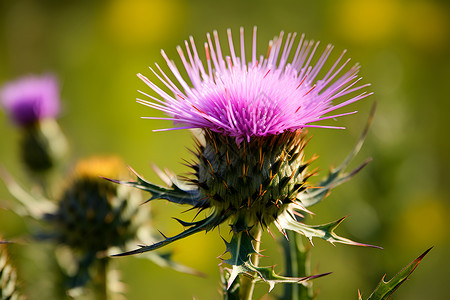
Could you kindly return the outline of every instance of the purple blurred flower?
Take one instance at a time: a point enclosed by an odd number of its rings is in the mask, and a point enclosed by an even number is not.
[[[45,75],[43,76],[27,76],[3,85],[0,90],[0,101],[5,110],[9,113],[14,122],[21,126],[29,125],[45,118],[53,118],[57,116],[60,110],[59,88],[56,78],[51,75]]]
[[[177,82],[176,85],[156,63],[159,73],[150,68],[156,76],[173,94],[172,96],[142,75],[137,75],[165,101],[140,92],[157,102],[151,102],[138,99],[140,103],[167,113],[170,118],[148,117],[148,119],[158,119],[171,120],[183,126],[164,130],[192,128],[204,128],[236,138],[239,144],[244,138],[249,141],[251,137],[266,136],[308,127],[343,128],[338,127],[310,124],[323,120],[355,113],[356,111],[323,116],[333,111],[370,95],[364,92],[333,106],[332,101],[352,93],[368,86],[368,84],[357,86],[359,65],[355,65],[345,72],[343,70],[350,60],[342,61],[345,50],[323,76],[319,75],[333,48],[330,44],[318,59],[313,59],[320,42],[306,41],[302,35],[295,51],[292,51],[297,33],[289,33],[283,46],[284,33],[270,41],[267,56],[257,56],[256,52],[256,26],[253,32],[252,56],[248,62],[245,56],[244,35],[243,28],[240,29],[240,58],[234,49],[231,31],[227,30],[230,56],[223,56],[217,32],[213,31],[214,41],[208,33],[205,45],[206,64],[200,59],[192,36],[189,42],[185,41],[187,57],[181,47],[176,47],[191,84],[185,80],[175,65],[162,50],[162,54]]]

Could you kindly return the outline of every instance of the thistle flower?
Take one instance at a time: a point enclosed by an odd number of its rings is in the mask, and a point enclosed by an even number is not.
[[[0,90],[0,95],[1,103],[5,110],[10,116],[13,121],[20,126],[26,126],[47,118],[54,118],[59,114],[60,108],[59,90],[57,81],[53,75],[45,75],[40,77],[36,76],[32,76],[24,77],[12,82],[6,83]]]
[[[309,127],[332,127],[310,124],[323,120],[354,113],[350,112],[325,116],[324,115],[370,95],[365,92],[333,106],[332,101],[364,88],[369,85],[357,85],[361,78],[356,77],[360,66],[355,65],[346,72],[341,73],[351,59],[342,62],[346,50],[341,54],[324,76],[318,77],[333,49],[333,45],[328,45],[315,64],[311,64],[320,42],[306,41],[302,35],[295,51],[292,51],[297,34],[288,34],[283,46],[283,31],[269,45],[267,57],[261,56],[257,57],[255,27],[253,33],[251,60],[247,62],[245,56],[244,33],[242,27],[240,32],[241,56],[238,57],[234,48],[231,33],[228,29],[228,40],[231,56],[223,57],[217,32],[214,32],[214,44],[209,33],[205,44],[206,68],[200,59],[194,40],[190,36],[190,44],[185,40],[187,59],[181,47],[177,49],[186,72],[192,84],[188,84],[175,65],[162,50],[162,54],[170,70],[177,80],[182,90],[175,85],[156,63],[161,75],[150,68],[157,77],[174,95],[168,94],[154,83],[142,75],[137,75],[165,101],[147,95],[158,103],[139,100],[139,102],[168,114],[170,118],[149,118],[153,119],[168,119],[184,126],[172,129],[191,128],[202,128],[235,138],[239,144],[244,138],[249,142],[252,137],[262,137]]]
[[[191,205],[200,211],[207,210],[211,211],[205,219],[194,222],[178,221],[187,229],[181,233],[157,243],[123,254],[132,254],[153,250],[200,231],[209,231],[225,221],[232,227],[233,236],[230,242],[226,242],[227,250],[232,257],[224,262],[233,265],[229,285],[239,273],[252,272],[271,285],[290,280],[277,278],[273,271],[263,271],[249,261],[249,256],[257,251],[251,241],[258,238],[258,230],[268,228],[273,223],[284,235],[286,230],[292,230],[310,238],[319,237],[328,241],[356,245],[364,245],[338,236],[333,231],[343,219],[328,224],[311,226],[298,222],[296,216],[308,212],[307,207],[321,200],[332,187],[341,183],[354,174],[344,174],[345,166],[316,189],[314,193],[309,193],[307,179],[314,173],[307,170],[312,159],[306,160],[303,150],[307,142],[307,127],[342,128],[325,125],[312,124],[319,121],[355,113],[355,111],[329,115],[336,110],[366,97],[369,93],[363,92],[356,96],[349,96],[369,85],[357,85],[360,80],[357,75],[359,68],[357,64],[345,71],[350,59],[343,61],[345,50],[327,71],[322,70],[333,48],[330,44],[319,57],[315,58],[319,43],[305,40],[303,34],[295,48],[296,34],[288,34],[284,43],[283,32],[269,43],[267,56],[257,56],[255,27],[250,60],[246,60],[244,33],[241,27],[240,34],[240,56],[235,52],[231,31],[227,30],[230,56],[223,57],[217,32],[213,33],[214,41],[208,33],[205,45],[206,63],[202,62],[192,37],[185,42],[187,57],[181,47],[177,48],[182,64],[191,84],[185,80],[173,61],[162,51],[162,55],[177,82],[173,82],[157,63],[158,72],[151,68],[154,74],[170,92],[170,94],[142,75],[138,75],[160,98],[148,95],[154,102],[139,99],[138,102],[166,113],[169,117],[150,117],[149,119],[172,120],[177,127],[162,130],[202,128],[205,143],[197,142],[196,161],[190,165],[193,177],[185,179],[190,186],[173,179],[169,189],[154,185],[138,175],[137,182],[119,182],[140,188],[153,194],[150,200],[158,198],[166,199],[172,202]],[[347,96],[347,99],[337,104],[332,102]]]
[[[22,137],[20,143],[21,158],[27,168],[31,173],[40,175],[52,169],[56,164],[67,153],[67,142],[58,125],[54,119],[58,116],[60,110],[59,87],[56,78],[51,75],[45,75],[41,76],[28,76],[6,84],[0,89],[0,102],[14,123],[22,129]],[[39,175],[36,179],[40,185],[45,185],[44,178]]]

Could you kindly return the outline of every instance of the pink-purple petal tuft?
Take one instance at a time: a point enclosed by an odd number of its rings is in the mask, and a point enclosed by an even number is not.
[[[193,128],[206,128],[219,133],[236,138],[237,142],[254,137],[278,134],[287,131],[292,131],[306,127],[337,128],[343,127],[310,124],[319,121],[351,114],[356,112],[341,113],[330,116],[323,115],[362,99],[372,94],[364,92],[336,104],[331,103],[335,100],[367,87],[369,85],[357,85],[361,78],[357,76],[359,65],[355,65],[345,72],[342,70],[349,64],[349,59],[342,61],[346,51],[342,53],[322,78],[317,79],[333,49],[333,45],[328,45],[315,64],[311,64],[320,42],[306,41],[303,34],[295,49],[296,33],[288,34],[283,44],[283,32],[269,43],[269,49],[266,57],[261,56],[257,60],[256,49],[256,26],[253,31],[251,61],[245,61],[244,29],[240,28],[239,46],[236,50],[232,37],[231,30],[227,31],[230,56],[223,56],[217,31],[207,35],[207,41],[204,45],[207,66],[203,65],[192,37],[185,41],[186,52],[180,47],[176,47],[189,82],[184,78],[179,70],[163,51],[160,51],[176,81],[170,80],[168,75],[156,64],[156,70],[150,69],[157,78],[173,95],[169,94],[143,75],[137,74],[161,99],[145,94],[158,103],[139,100],[140,103],[164,112],[171,116],[167,119],[183,125],[172,129]],[[291,58],[294,47],[295,52]]]

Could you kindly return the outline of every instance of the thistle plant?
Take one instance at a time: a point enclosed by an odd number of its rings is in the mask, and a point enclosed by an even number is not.
[[[119,286],[107,276],[110,263],[108,252],[115,248],[125,251],[129,248],[127,243],[135,243],[142,238],[143,232],[153,234],[149,225],[151,220],[149,209],[137,209],[142,200],[140,192],[123,186],[118,186],[103,179],[99,176],[124,177],[127,170],[121,159],[115,156],[109,157],[96,157],[79,161],[70,176],[63,176],[56,167],[62,160],[66,147],[66,141],[55,119],[60,112],[59,91],[56,79],[52,76],[28,76],[6,84],[0,90],[0,100],[5,111],[21,131],[22,141],[20,145],[21,153],[21,161],[34,181],[30,191],[21,187],[7,171],[0,165],[0,177],[20,205],[8,205],[12,211],[33,221],[29,224],[35,241],[52,241],[54,255],[46,262],[55,274],[58,298],[67,297],[66,293],[73,295],[92,290],[98,299],[104,299],[113,286]],[[144,257],[163,267],[168,267],[178,271],[202,276],[202,273],[172,261],[170,253],[153,253]],[[59,175],[48,178],[50,172]],[[42,188],[35,189],[36,183]],[[41,225],[36,230],[35,224]]]
[[[117,292],[122,292],[121,283],[109,278],[110,260],[109,256],[112,252],[125,251],[138,241],[144,238],[143,235],[153,234],[150,225],[150,209],[138,207],[142,202],[142,196],[140,192],[125,186],[119,186],[105,180],[100,176],[123,177],[127,170],[121,159],[116,156],[97,156],[86,159],[79,160],[65,185],[64,189],[56,202],[45,198],[35,199],[18,185],[3,169],[1,174],[9,190],[20,202],[23,206],[12,209],[37,221],[43,225],[39,229],[33,228],[33,235],[37,241],[50,241],[54,246],[55,260],[58,264],[54,271],[61,275],[60,284],[64,285],[63,292],[73,296],[87,293],[95,296],[96,299],[106,299]],[[179,272],[202,276],[200,272],[175,262],[171,257],[171,253],[153,253],[145,257],[160,266],[171,268]]]
[[[162,87],[143,75],[137,74],[159,97],[140,92],[154,101],[138,99],[139,103],[166,113],[169,117],[149,117],[147,118],[173,121],[176,127],[156,131],[198,128],[202,130],[201,138],[196,141],[195,161],[188,165],[193,171],[190,176],[172,180],[171,186],[166,188],[153,184],[136,174],[137,182],[114,181],[142,189],[151,193],[150,200],[165,199],[171,202],[188,205],[200,212],[207,211],[205,219],[189,222],[176,219],[186,229],[179,234],[156,243],[120,255],[136,254],[157,249],[180,239],[202,231],[208,232],[222,224],[229,224],[232,234],[231,240],[225,242],[227,251],[232,257],[223,261],[231,266],[224,276],[226,290],[231,290],[242,299],[251,299],[254,283],[260,281],[268,283],[271,289],[278,283],[300,283],[326,274],[285,277],[277,275],[271,267],[259,267],[258,261],[261,232],[273,225],[287,238],[289,231],[304,235],[311,241],[316,237],[335,243],[363,246],[369,246],[337,235],[334,231],[343,219],[321,225],[308,225],[302,222],[305,215],[310,213],[308,208],[322,200],[332,188],[347,180],[363,167],[365,163],[351,173],[345,171],[350,159],[357,153],[362,143],[363,137],[344,164],[316,186],[311,185],[308,179],[315,173],[308,167],[315,158],[307,158],[304,151],[308,138],[307,127],[332,128],[343,128],[315,123],[351,114],[357,111],[334,113],[337,109],[345,107],[370,95],[364,91],[368,84],[360,84],[359,64],[348,67],[350,59],[344,59],[345,51],[325,71],[325,65],[333,49],[329,44],[322,53],[317,56],[319,42],[307,41],[303,34],[296,46],[297,34],[281,34],[270,41],[266,56],[257,56],[255,26],[253,33],[250,60],[246,59],[244,29],[240,29],[240,51],[235,50],[231,30],[227,30],[230,55],[224,57],[217,31],[207,35],[207,41],[204,45],[206,61],[202,61],[193,38],[185,42],[186,49],[176,48],[188,79],[183,77],[174,63],[161,51],[171,74],[167,74],[157,63],[156,69],[150,68]],[[239,275],[239,282],[234,282]]]
[[[47,175],[62,159],[66,153],[67,149],[67,143],[65,137],[62,133],[55,119],[60,113],[60,93],[57,79],[52,75],[33,76],[29,75],[5,84],[0,88],[0,102],[3,108],[15,125],[21,129],[20,154],[23,164],[28,172],[36,182],[45,190],[47,183]]]
[[[77,270],[73,276],[71,287],[84,286],[91,277],[90,267],[96,264],[102,274],[98,277],[103,278],[100,283],[106,285],[106,279],[108,258],[105,252],[112,247],[119,247],[123,249],[127,242],[135,238],[137,229],[145,219],[145,215],[148,211],[137,212],[137,206],[139,202],[140,195],[127,189],[118,188],[100,178],[99,174],[105,175],[120,174],[121,162],[117,157],[93,158],[86,160],[81,160],[75,168],[73,177],[61,197],[55,210],[44,215],[43,219],[49,223],[51,229],[42,237],[54,239],[57,243],[70,247],[77,258]]]
[[[344,51],[329,63],[334,46],[328,45],[320,53],[319,42],[306,40],[304,35],[282,33],[270,41],[265,55],[260,55],[257,46],[257,31],[254,27],[250,51],[245,45],[244,29],[240,28],[239,47],[235,48],[231,31],[227,30],[229,51],[223,50],[217,31],[207,35],[202,56],[192,37],[177,49],[183,69],[179,70],[175,63],[162,51],[168,71],[156,64],[152,71],[154,80],[138,74],[154,93],[140,92],[152,100],[137,99],[139,103],[165,113],[167,117],[145,117],[149,119],[172,121],[175,126],[154,131],[200,129],[200,134],[195,137],[194,159],[186,163],[192,172],[179,177],[154,169],[168,186],[154,185],[132,169],[137,179],[133,182],[123,178],[121,161],[115,158],[98,158],[80,161],[68,181],[63,184],[59,181],[55,186],[65,186],[58,197],[52,196],[47,173],[52,171],[66,149],[65,139],[55,120],[60,110],[57,81],[52,76],[30,77],[6,84],[0,90],[1,104],[23,133],[21,158],[27,170],[42,187],[41,193],[28,193],[0,167],[0,174],[8,189],[22,206],[12,209],[39,222],[44,227],[33,231],[34,237],[52,241],[59,267],[71,290],[91,284],[97,299],[106,299],[111,282],[108,272],[112,252],[117,256],[146,253],[146,257],[158,264],[186,273],[200,273],[172,261],[170,255],[151,252],[196,233],[212,231],[220,226],[229,226],[231,237],[226,241],[220,269],[223,299],[251,299],[256,282],[268,283],[269,293],[277,283],[283,286],[282,299],[312,300],[317,296],[312,287],[312,280],[330,273],[312,274],[309,257],[315,237],[336,244],[377,247],[339,236],[335,231],[346,217],[324,224],[314,225],[306,224],[311,207],[320,202],[336,187],[352,178],[370,161],[365,161],[353,170],[347,170],[351,161],[361,149],[373,116],[373,111],[359,140],[341,164],[315,184],[310,178],[318,172],[310,167],[317,156],[308,156],[306,150],[309,139],[308,128],[345,129],[322,122],[353,114],[355,110],[337,111],[372,94],[366,91],[369,84],[362,84],[358,64],[351,65]],[[129,251],[131,245],[154,236],[148,225],[151,217],[147,206],[142,206],[141,193],[124,185],[131,186],[150,193],[149,201],[164,199],[172,203],[185,205],[197,212],[193,221],[176,220],[186,229],[175,236],[164,236],[161,241]],[[285,275],[279,275],[272,266],[260,266],[262,233],[267,230],[271,234],[274,227],[281,233],[286,265]],[[382,279],[368,299],[385,300],[411,275],[428,250],[388,281]],[[16,276],[5,253],[6,244],[0,240],[0,297],[8,299],[17,299]]]

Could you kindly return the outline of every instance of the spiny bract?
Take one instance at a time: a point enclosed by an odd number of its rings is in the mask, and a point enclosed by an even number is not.
[[[200,194],[207,198],[203,207],[213,207],[218,215],[232,217],[234,225],[237,223],[246,224],[244,231],[259,223],[264,228],[273,223],[281,213],[285,210],[287,205],[295,203],[301,208],[301,203],[296,199],[298,194],[305,190],[305,180],[312,174],[305,171],[308,163],[303,161],[303,149],[306,143],[305,139],[306,133],[302,130],[264,137],[253,137],[250,142],[244,141],[238,146],[233,139],[206,129],[205,134],[205,145],[198,144],[198,164],[191,165],[195,171],[195,179],[190,181],[199,186]]]

